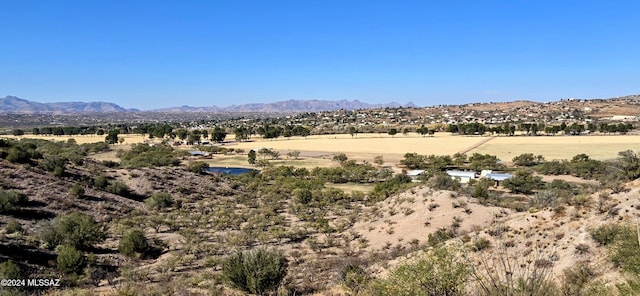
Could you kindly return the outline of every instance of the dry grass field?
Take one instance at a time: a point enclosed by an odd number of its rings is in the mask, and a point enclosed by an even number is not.
[[[369,134],[361,134],[354,138],[348,135],[314,136],[306,138],[298,138],[271,140],[255,139],[251,142],[244,142],[231,146],[247,150],[265,147],[273,148],[279,151],[298,150],[303,152],[321,154],[346,153],[351,159],[372,161],[376,155],[382,155],[386,163],[398,163],[406,152],[414,152],[421,154],[452,155],[486,141],[489,137],[469,136],[454,136],[447,133],[439,133],[434,137],[423,137],[412,135],[398,135],[394,138],[387,135]],[[543,155],[547,159],[569,159],[577,154],[585,153],[595,159],[602,160],[616,158],[618,152],[630,149],[636,151],[640,146],[640,136],[634,135],[601,135],[597,136],[580,136],[496,137],[474,149],[466,153],[478,153],[495,155],[503,161],[511,161],[513,157],[525,153],[531,153]]]
[[[270,164],[277,166],[282,165],[301,167],[312,169],[316,167],[321,167],[338,166],[338,164],[327,159],[323,158],[310,158],[302,157],[299,159],[287,159],[286,156],[282,156],[279,160],[270,160]],[[234,155],[230,156],[224,155],[216,155],[211,159],[206,159],[198,160],[208,163],[212,167],[218,166],[227,167],[238,167],[255,168],[248,163],[248,159],[246,153],[243,155]]]
[[[511,161],[514,157],[524,153],[532,153],[542,155],[548,160],[555,159],[569,159],[577,154],[584,153],[594,159],[603,160],[616,158],[619,151],[630,150],[637,151],[640,147],[640,136],[634,135],[608,135],[606,136],[549,136],[527,137],[498,137],[469,152],[485,153],[495,155],[503,161]]]
[[[640,136],[636,135],[563,136],[548,136],[528,137],[524,136],[508,137],[496,137],[485,143],[487,136],[458,136],[447,133],[438,133],[433,137],[423,137],[415,134],[390,136],[386,134],[359,134],[353,138],[347,134],[310,136],[306,138],[294,137],[287,139],[268,140],[257,137],[248,142],[237,143],[232,141],[224,147],[248,150],[267,147],[279,151],[282,159],[271,163],[276,164],[284,164],[310,168],[318,166],[331,166],[331,157],[337,153],[346,153],[350,159],[372,162],[375,156],[382,155],[386,164],[398,164],[405,153],[412,152],[420,154],[452,155],[470,148],[478,144],[482,145],[467,152],[470,153],[492,154],[504,161],[511,161],[513,157],[525,153],[541,154],[547,159],[569,159],[578,153],[585,153],[594,159],[603,160],[616,158],[618,151],[630,150],[637,151],[640,146]],[[26,135],[22,137],[59,141],[66,141],[72,137],[78,144],[98,142],[105,140],[103,136],[90,135],[84,136],[38,136]],[[217,157],[209,165],[238,166],[248,166],[245,155],[237,155],[232,157]],[[143,142],[146,138],[140,135],[120,135],[125,139],[124,144],[114,145],[115,150],[122,149],[127,150],[131,144]],[[286,159],[286,152],[294,150],[301,151],[301,160]],[[114,153],[94,156],[99,160],[114,159]],[[4,136],[10,138],[17,138],[12,136]]]
[[[229,147],[240,148],[246,150],[265,147],[275,149],[279,151],[297,150],[306,153],[327,154],[344,153],[348,155],[350,159],[372,161],[375,156],[382,155],[385,162],[398,163],[405,153],[412,152],[425,155],[432,154],[454,154],[467,148],[487,138],[485,137],[466,137],[452,136],[447,133],[441,133],[433,137],[423,137],[412,134],[405,136],[401,134],[394,137],[384,134],[359,134],[353,138],[348,134],[313,136],[305,138],[296,137],[289,139],[267,140],[253,138],[251,142],[242,142]]]

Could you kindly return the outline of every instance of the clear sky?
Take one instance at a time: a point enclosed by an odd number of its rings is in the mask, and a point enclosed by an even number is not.
[[[111,101],[124,107],[146,109],[183,105],[202,106],[268,102],[292,99],[359,100],[367,102],[410,101],[422,106],[522,99],[548,101],[564,98],[604,98],[640,93],[640,1],[516,1],[353,1],[271,0],[249,1],[238,0],[198,1],[58,1],[0,0],[0,97],[11,95],[41,102],[68,101]]]

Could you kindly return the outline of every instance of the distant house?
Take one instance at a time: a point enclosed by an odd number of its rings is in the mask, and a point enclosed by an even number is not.
[[[204,152],[200,151],[188,151],[188,153],[192,156],[206,156],[206,154]]]
[[[447,170],[446,173],[454,179],[458,179],[460,183],[465,184],[467,183],[471,180],[476,179],[476,173],[471,171],[448,170]]]
[[[494,173],[490,170],[483,170],[481,173],[481,177],[492,180],[496,182],[496,186],[498,186],[500,182],[513,177],[514,176],[513,174],[505,173]]]
[[[199,159],[202,158],[210,158],[211,156],[211,154],[207,152],[197,151],[193,150],[187,152],[189,153],[191,158]]]
[[[420,176],[426,171],[424,170],[412,170],[410,171],[409,171],[405,174],[408,176],[412,179],[413,182],[418,182],[419,180],[418,181],[419,176]]]

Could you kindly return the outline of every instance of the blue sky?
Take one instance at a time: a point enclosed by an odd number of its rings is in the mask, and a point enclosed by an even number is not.
[[[241,1],[20,1],[0,0],[0,96],[11,95],[42,102],[67,101],[111,101],[128,108],[148,109],[181,105],[202,106],[268,102],[292,99],[359,100],[367,102],[410,101],[422,106],[487,101],[526,100],[549,101],[564,98],[604,98],[640,93],[640,22],[638,1],[401,1]]]

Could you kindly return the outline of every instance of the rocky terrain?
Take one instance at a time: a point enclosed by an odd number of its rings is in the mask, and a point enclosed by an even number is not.
[[[561,283],[567,272],[577,264],[588,264],[591,271],[589,281],[604,284],[597,287],[614,289],[616,284],[625,284],[625,278],[608,258],[609,250],[592,238],[593,229],[609,223],[634,223],[640,208],[640,190],[633,181],[614,193],[595,184],[580,182],[586,191],[579,200],[521,212],[506,205],[496,206],[473,197],[464,191],[435,190],[426,185],[419,185],[379,202],[370,203],[328,188],[319,190],[335,201],[331,205],[322,200],[302,206],[296,199],[296,193],[307,180],[297,184],[285,176],[295,176],[295,171],[275,171],[263,176],[230,177],[189,172],[181,167],[167,167],[128,169],[106,167],[103,163],[86,159],[81,165],[69,165],[64,174],[59,176],[29,165],[0,161],[0,184],[3,190],[17,191],[28,196],[28,202],[0,216],[3,229],[0,258],[16,262],[24,274],[34,277],[53,277],[63,279],[63,287],[46,290],[27,290],[28,293],[48,292],[58,294],[74,287],[101,294],[124,293],[142,294],[163,291],[173,294],[209,295],[214,294],[240,295],[239,291],[228,288],[220,276],[221,260],[236,250],[268,247],[284,251],[289,263],[288,275],[279,289],[300,294],[334,295],[351,293],[352,286],[345,286],[340,275],[346,265],[364,266],[372,278],[386,278],[395,267],[421,257],[440,241],[454,249],[464,248],[469,264],[500,264],[497,258],[504,258],[525,267],[532,263],[548,269],[548,279]],[[107,231],[106,239],[89,250],[87,256],[95,258],[77,275],[65,274],[56,269],[56,251],[44,247],[40,237],[46,222],[75,211],[89,215]],[[120,254],[118,245],[124,234],[132,228],[142,229],[157,251],[141,256],[131,257]],[[154,207],[147,199],[157,193],[167,193],[173,201],[162,208]],[[101,176],[110,184],[124,184],[127,189],[117,193],[95,182]],[[19,232],[10,233],[5,229],[15,220],[23,227]],[[84,189],[80,196],[69,191],[76,184]]]

